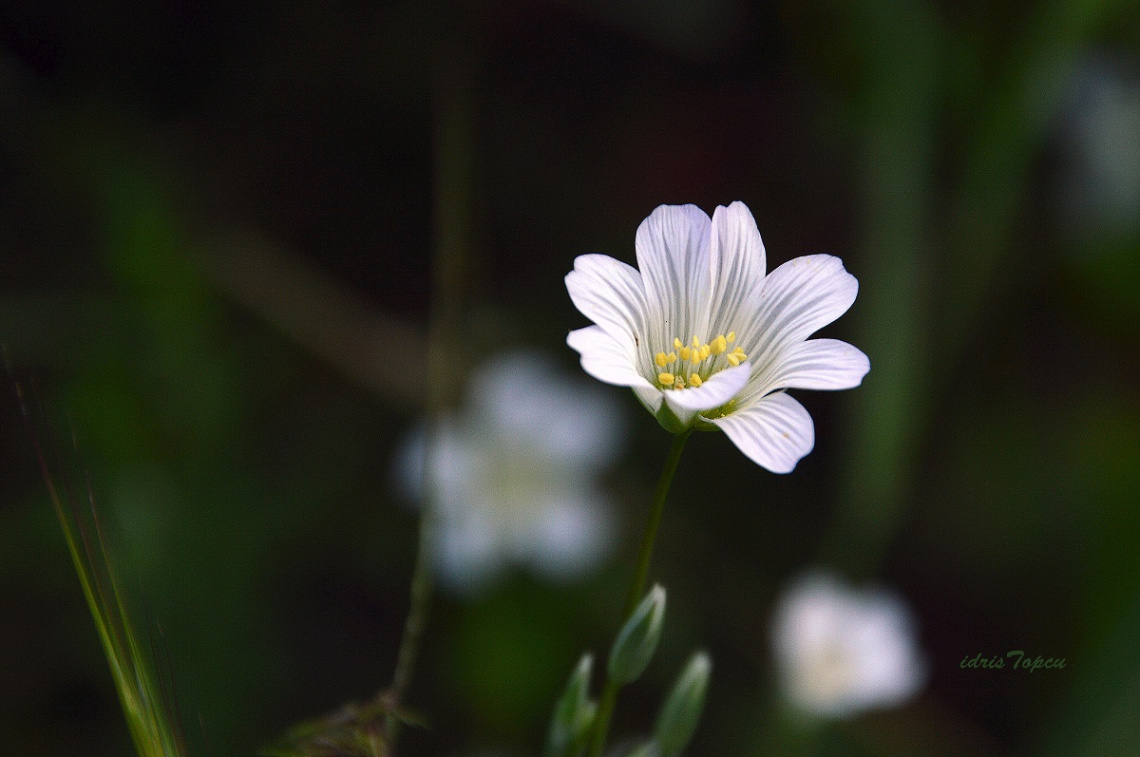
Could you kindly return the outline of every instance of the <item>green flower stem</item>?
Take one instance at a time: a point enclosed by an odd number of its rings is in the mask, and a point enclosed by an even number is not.
[[[670,452],[657,485],[649,516],[642,539],[636,568],[622,616],[622,624],[629,620],[643,594],[656,535],[661,519],[667,495],[685,444],[691,433],[691,429],[675,435]],[[598,708],[588,753],[588,757],[600,757],[605,744],[610,720],[615,706],[620,684],[608,676]]]
[[[635,575],[628,594],[622,617],[623,622],[629,618],[643,596],[656,535],[661,519],[665,501],[683,449],[692,430],[687,430],[674,436],[673,443],[656,489],[649,518],[647,522],[640,549]]]

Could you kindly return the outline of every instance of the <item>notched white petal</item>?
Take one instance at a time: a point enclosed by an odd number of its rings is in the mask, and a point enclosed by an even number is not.
[[[634,268],[606,255],[590,254],[575,258],[575,268],[565,278],[567,289],[573,302],[579,311],[603,329],[633,356],[637,351],[633,336],[645,332],[646,314],[645,297],[641,274]]]
[[[814,425],[810,416],[800,403],[783,392],[765,397],[746,407],[723,417],[708,420],[722,429],[739,450],[756,463],[774,473],[782,474],[791,472],[799,460],[810,452],[814,445]]]
[[[741,391],[748,381],[751,365],[746,362],[734,367],[727,368],[706,379],[700,387],[668,390],[664,392],[665,400],[678,415],[707,411],[724,405]]]
[[[780,266],[767,276],[760,291],[760,299],[747,327],[741,332],[752,335],[744,348],[754,362],[763,365],[788,346],[803,340],[847,311],[855,300],[858,290],[858,282],[844,267],[840,259],[830,255],[821,254],[795,258]]]
[[[636,370],[630,356],[624,347],[606,331],[598,326],[591,326],[569,332],[566,343],[580,354],[582,368],[592,376],[603,382],[615,385],[653,389],[652,385],[642,376]]]
[[[650,321],[649,339],[663,347],[676,335],[689,332],[702,333],[706,330],[710,292],[709,279],[709,248],[710,218],[696,205],[662,205],[655,209],[638,227],[635,242],[638,265],[644,285],[645,299]]]
[[[841,390],[858,386],[870,368],[869,359],[861,350],[843,341],[832,339],[815,339],[792,345],[780,354],[775,364],[764,378],[764,392],[784,388],[795,388],[819,390]]]
[[[741,309],[757,299],[756,291],[762,285],[766,270],[765,249],[758,229],[749,208],[740,202],[735,202],[727,207],[716,207],[711,223],[709,263],[712,289],[710,327],[712,331],[727,331],[733,329],[739,318]]]

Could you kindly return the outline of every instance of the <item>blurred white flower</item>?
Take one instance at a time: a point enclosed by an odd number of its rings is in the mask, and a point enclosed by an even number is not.
[[[1064,165],[1060,199],[1064,216],[1072,228],[1079,231],[1135,232],[1140,226],[1140,59],[1117,60],[1101,55],[1091,57],[1079,67],[1070,84],[1060,128]]]
[[[598,476],[618,452],[626,434],[622,414],[611,398],[578,379],[564,375],[546,359],[530,352],[508,354],[484,365],[470,377],[463,412],[440,422],[431,464],[435,471],[437,522],[434,550],[439,582],[461,593],[474,593],[491,584],[510,564],[525,566],[548,578],[567,581],[583,574],[607,555],[614,542],[616,525],[613,504],[597,482]],[[397,453],[395,471],[398,484],[411,501],[420,502],[422,492],[425,433],[423,427],[413,432]]]
[[[830,574],[819,572],[806,575],[792,584],[778,604],[773,619],[773,640],[777,669],[785,698],[798,709],[822,718],[845,718],[866,710],[898,706],[917,693],[925,683],[928,669],[917,647],[915,626],[908,608],[898,596],[881,589],[854,590]]]
[[[694,205],[658,207],[640,226],[635,239],[639,270],[603,254],[580,255],[565,281],[574,306],[596,324],[571,332],[566,342],[581,355],[582,369],[603,382],[629,387],[665,428],[675,433],[694,426],[722,429],[743,454],[772,472],[787,473],[814,447],[814,425],[806,409],[783,390],[790,389],[847,389],[858,385],[870,367],[863,352],[840,340],[807,338],[846,312],[856,298],[858,283],[838,258],[826,254],[794,258],[766,275],[765,248],[751,213],[740,201],[714,211],[712,219]]]

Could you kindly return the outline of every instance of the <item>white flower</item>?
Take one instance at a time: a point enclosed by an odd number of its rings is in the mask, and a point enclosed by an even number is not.
[[[712,219],[694,205],[660,206],[639,226],[635,240],[639,270],[605,255],[580,255],[565,282],[575,306],[596,324],[570,333],[566,342],[580,353],[583,369],[602,382],[630,387],[667,430],[678,432],[693,426],[720,428],[747,457],[775,473],[788,473],[814,446],[814,427],[809,413],[783,389],[845,389],[858,385],[870,367],[867,357],[853,346],[833,339],[806,338],[841,315],[853,304],[859,286],[839,259],[825,254],[795,258],[766,275],[765,249],[752,216],[745,204],[737,202],[716,209]]]
[[[1070,85],[1060,126],[1060,141],[1066,170],[1061,183],[1061,208],[1074,231],[1081,232],[1106,232],[1133,235],[1140,227],[1140,136],[1140,67],[1136,59],[1115,60],[1102,54],[1091,57],[1078,66]]]
[[[597,483],[597,476],[617,452],[625,433],[620,411],[607,395],[562,374],[546,360],[532,353],[515,353],[488,362],[471,376],[463,414],[443,420],[436,434],[431,462],[434,475],[437,528],[433,550],[440,582],[468,595],[486,587],[511,564],[520,564],[558,581],[579,576],[608,554],[615,537],[614,507]],[[415,501],[421,500],[425,434],[422,428],[411,435],[397,455],[395,474],[405,493]]]
[[[805,576],[791,586],[776,608],[773,624],[773,641],[777,667],[785,697],[798,709],[819,717],[844,718],[865,710],[898,706],[918,692],[926,681],[926,666],[917,648],[913,621],[903,601],[885,590],[856,591],[845,586],[830,574],[816,573]]]

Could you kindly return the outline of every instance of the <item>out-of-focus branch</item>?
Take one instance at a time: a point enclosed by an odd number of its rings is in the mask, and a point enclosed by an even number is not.
[[[427,342],[427,330],[376,311],[365,299],[340,286],[325,273],[253,231],[233,232],[217,238],[194,256],[200,270],[216,289],[250,310],[306,350],[321,358],[354,382],[370,390],[387,403],[399,407],[420,409],[427,401],[427,366],[425,361],[399,361],[399,374],[394,376],[393,355],[406,354],[408,350],[422,351]]]
[[[427,329],[384,314],[269,237],[248,229],[195,239],[197,266],[214,288],[256,314],[291,339],[391,406],[419,410],[427,404],[427,361],[399,361],[399,376],[393,375],[393,357],[410,348],[423,352],[427,344]],[[0,110],[11,116],[0,134],[0,144],[42,173],[50,175],[52,183],[87,199],[106,191],[104,174],[92,168],[96,156],[119,149],[135,125],[128,120],[112,122],[80,120],[38,91],[35,81],[15,58],[0,51]]]

